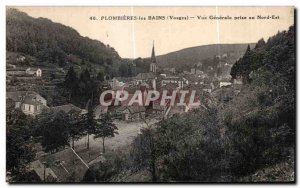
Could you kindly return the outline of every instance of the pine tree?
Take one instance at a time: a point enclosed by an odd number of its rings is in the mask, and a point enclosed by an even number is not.
[[[68,90],[68,94],[69,96],[68,95],[69,101],[70,101],[75,94],[78,87],[78,80],[77,75],[73,68],[74,67],[70,67],[70,69],[68,71],[66,77],[65,75],[64,87]]]

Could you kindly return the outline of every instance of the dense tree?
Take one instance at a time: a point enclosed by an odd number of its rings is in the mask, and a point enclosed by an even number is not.
[[[111,181],[112,177],[121,172],[127,167],[132,167],[128,162],[128,157],[127,159],[123,152],[118,152],[118,154],[117,155],[113,154],[106,154],[104,155],[106,159],[105,160],[91,166],[90,167],[85,174],[83,178],[82,182],[107,182]]]
[[[156,128],[142,130],[142,134],[135,139],[132,153],[136,166],[140,169],[147,168],[152,175],[152,181],[218,181],[222,180],[222,176],[226,175],[227,166],[226,164],[225,151],[223,145],[223,140],[220,133],[220,127],[218,123],[217,114],[216,110],[211,109],[207,111],[201,111],[184,115],[185,116],[175,116],[167,120],[160,122]]]
[[[37,125],[37,135],[39,135],[41,139],[40,141],[46,152],[54,152],[58,149],[67,145],[69,145],[69,140],[68,123],[69,123],[68,119],[68,115],[62,111],[58,113],[50,112],[45,112],[40,115],[39,114]]]
[[[7,114],[9,114],[9,118],[7,118],[6,127],[6,166],[7,172],[10,172],[12,178],[18,178],[18,176],[22,176],[25,172],[25,168],[34,158],[34,152],[31,140],[32,130],[31,123],[32,125],[32,119],[24,114],[18,109],[8,109]]]
[[[100,82],[104,81],[104,75],[102,71],[101,71],[97,73],[97,80],[102,81]]]
[[[70,67],[65,77],[64,83],[65,87],[69,89],[73,89],[76,85],[78,80],[76,72],[75,72],[73,67]]]
[[[67,91],[69,94],[68,98],[69,100],[70,101],[73,95],[76,95],[77,86],[78,84],[78,80],[76,72],[75,72],[73,67],[70,67],[65,77],[64,83],[64,87],[69,91]]]
[[[83,70],[80,74],[79,78],[77,78],[77,76],[73,68],[72,66],[65,77],[64,84],[60,85],[62,95],[67,98],[68,98],[70,102],[82,108],[86,108],[89,101],[90,99],[94,104],[98,101],[98,97],[99,93],[98,92],[100,87],[98,82],[94,81],[95,80],[91,77],[90,72],[88,69]]]
[[[35,136],[39,137],[41,143],[45,149],[45,151],[55,152],[58,149],[63,147],[69,144],[74,150],[74,141],[78,139],[83,135],[84,131],[84,120],[82,115],[78,111],[71,110],[68,114],[63,111],[57,112],[50,111],[46,111],[39,115],[36,121],[37,127],[36,125]],[[68,143],[71,141],[71,144]]]
[[[141,134],[137,136],[137,137],[134,141],[132,147],[132,155],[135,167],[138,169],[142,169],[145,168],[150,172],[152,177],[151,178],[153,182],[157,181],[157,160],[158,156],[157,151],[157,149],[161,148],[157,145],[157,139],[155,139],[155,130],[150,128],[141,129]]]

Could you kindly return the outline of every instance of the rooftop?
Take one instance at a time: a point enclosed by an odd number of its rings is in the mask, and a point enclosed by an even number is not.
[[[56,112],[65,111],[63,112],[68,113],[73,110],[74,111],[78,112],[82,112],[82,109],[72,104],[67,104],[65,105],[57,106],[50,108],[54,111]]]

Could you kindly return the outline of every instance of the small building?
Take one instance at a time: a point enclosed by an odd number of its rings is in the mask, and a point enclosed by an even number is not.
[[[41,77],[42,75],[42,70],[39,68],[27,68],[25,71],[26,74],[31,75],[38,77]]]
[[[22,111],[27,115],[35,115],[41,113],[42,110],[44,106],[41,101],[37,100],[37,97],[33,95],[28,95],[30,96],[25,96],[24,99],[19,102],[18,103]]]
[[[145,118],[145,111],[146,111],[145,107],[141,106],[123,106],[118,109],[117,108],[117,112],[122,114],[122,120],[127,121],[137,121],[141,120]]]
[[[220,83],[220,87],[224,87],[231,86],[233,84],[230,82],[221,81]]]
[[[136,85],[147,84],[150,86],[152,86],[152,88],[156,89],[156,79],[157,79],[154,73],[150,72],[151,73],[140,73],[135,77],[136,83]]]
[[[8,62],[7,67],[8,68],[16,69],[16,65],[12,64],[9,64]]]
[[[36,115],[40,113],[41,113],[42,109],[48,108],[46,99],[45,99],[41,96],[35,92],[31,91],[19,91],[15,92],[7,92],[7,98],[8,98],[12,99],[15,103],[15,108],[20,108],[24,114],[29,115]]]
[[[27,170],[33,171],[37,174],[41,181],[50,182],[78,182],[82,181],[82,180],[90,166],[89,166],[88,162],[73,150],[71,148],[67,148],[63,150],[52,154],[47,154],[30,163]]]
[[[17,63],[22,62],[20,63],[24,62],[25,62],[26,58],[25,56],[21,55],[22,56],[18,56],[16,59],[16,62],[19,62]]]
[[[120,81],[118,79],[114,78],[110,80],[108,80],[108,85],[109,83],[110,88],[114,89],[115,87],[120,86]]]
[[[51,168],[47,167],[45,163],[43,163],[39,160],[38,160],[31,162],[29,166],[29,170],[35,172],[38,177],[40,181],[45,181],[46,183],[46,180],[51,181],[49,180],[57,181],[58,179],[58,178]]]
[[[174,84],[178,85],[178,88],[183,88],[184,86],[185,80],[183,78],[179,77],[164,77],[166,78],[162,78],[161,81],[161,85],[162,87],[168,84]]]

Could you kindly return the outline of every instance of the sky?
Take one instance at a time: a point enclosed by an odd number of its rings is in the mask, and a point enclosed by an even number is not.
[[[55,22],[70,26],[76,30],[83,36],[98,40],[113,47],[119,54],[123,58],[150,57],[152,46],[154,40],[156,56],[190,47],[212,44],[241,43],[253,43],[262,38],[266,40],[271,36],[275,35],[278,31],[287,30],[294,22],[294,11],[293,7],[131,7],[126,7],[14,7],[20,10],[35,18],[42,17],[47,18]],[[137,16],[149,18],[147,16],[159,16],[194,17],[187,20],[106,20],[101,19],[101,17],[118,16]],[[279,19],[238,19],[239,18],[252,16],[256,18],[258,15],[263,16],[279,16]],[[225,17],[230,16],[232,20],[209,19],[209,16],[221,16]],[[197,16],[206,17],[208,19],[197,19]],[[96,17],[98,20],[90,20],[90,17]]]

